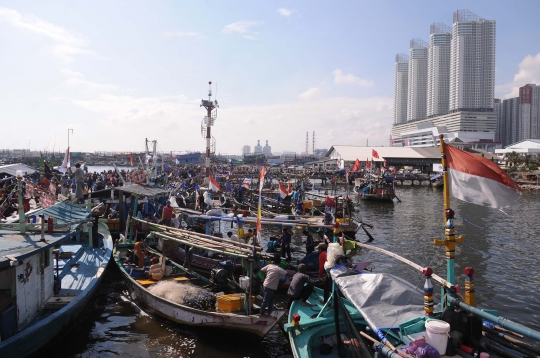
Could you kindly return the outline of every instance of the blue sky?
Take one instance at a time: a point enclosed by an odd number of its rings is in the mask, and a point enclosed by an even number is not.
[[[540,1],[497,2],[491,1],[412,1],[165,1],[1,1],[0,6],[0,123],[11,135],[1,135],[0,148],[66,149],[68,128],[74,129],[70,142],[72,151],[142,151],[145,138],[157,141],[162,151],[204,150],[205,143],[200,134],[200,123],[206,112],[198,104],[207,94],[209,79],[216,85],[220,107],[213,132],[219,153],[239,154],[242,145],[268,140],[274,151],[304,151],[306,133],[316,131],[316,148],[327,148],[334,144],[387,145],[392,122],[393,70],[395,53],[408,52],[409,40],[413,38],[429,39],[429,25],[434,22],[452,23],[452,13],[458,9],[468,9],[485,18],[497,20],[496,97],[514,96],[518,87],[526,83],[540,83],[540,30],[536,25]]]

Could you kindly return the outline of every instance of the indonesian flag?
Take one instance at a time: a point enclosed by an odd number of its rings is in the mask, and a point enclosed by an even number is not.
[[[360,168],[360,164],[361,164],[358,158],[357,158],[354,165],[352,169],[352,171],[358,171]]]
[[[68,168],[70,168],[70,151],[69,146],[66,151],[64,159],[59,169],[60,172],[65,173],[67,172]]]
[[[280,182],[279,185],[278,190],[280,195],[282,199],[286,198],[289,194],[289,192],[285,186]]]
[[[479,205],[487,205],[498,209],[512,205],[516,205],[522,191],[515,181],[503,170],[496,164],[486,158],[463,151],[450,145],[446,145],[446,154],[450,184],[450,192],[453,197],[461,200]]]
[[[266,173],[266,169],[263,165],[261,168],[259,180],[260,181],[259,190],[258,212],[257,221],[257,242],[254,242],[254,245],[257,245],[261,242],[262,238],[262,229],[261,220],[262,214],[261,210],[262,202],[262,190],[264,183],[264,178]]]
[[[251,179],[249,178],[245,178],[242,183],[242,187],[247,188],[245,189],[250,189]]]
[[[209,186],[210,190],[217,191],[219,191],[220,190],[220,186],[218,182],[216,181],[214,177],[210,176],[209,177]]]
[[[373,157],[378,159],[379,157],[379,155],[377,151],[373,149],[372,150],[372,157]]]

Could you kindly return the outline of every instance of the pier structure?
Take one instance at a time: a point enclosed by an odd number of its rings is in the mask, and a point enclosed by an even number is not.
[[[211,152],[215,152],[215,138],[211,134],[211,128],[214,124],[215,120],[217,117],[217,108],[219,107],[217,99],[212,102],[212,92],[211,88],[212,82],[209,80],[208,100],[203,99],[201,102],[200,107],[204,107],[207,111],[207,113],[203,120],[201,124],[201,132],[202,136],[206,138],[206,147],[205,170],[205,184],[207,184],[209,180],[210,172],[210,167],[211,159],[210,161]]]

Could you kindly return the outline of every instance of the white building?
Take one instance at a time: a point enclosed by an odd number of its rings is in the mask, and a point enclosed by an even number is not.
[[[451,27],[443,23],[435,23],[430,26],[430,41],[428,53],[428,72],[427,95],[427,118],[447,114],[449,110],[449,91],[450,71],[451,49]]]
[[[257,140],[257,144],[254,148],[254,152],[252,153],[257,154],[261,154],[263,153],[262,146],[260,144],[260,140]]]
[[[468,10],[459,10],[454,13],[452,35],[450,81],[450,97],[449,108],[450,112],[465,111],[493,111],[493,105],[495,78],[495,31],[496,27],[495,20],[484,20]]]
[[[450,140],[458,139],[463,142],[468,143],[474,148],[482,148],[486,150],[494,150],[498,142],[495,141],[495,135],[497,128],[497,114],[493,112],[477,112],[463,111],[461,112],[451,113],[433,118],[397,126],[393,126],[391,136],[390,145],[395,147],[399,146],[428,147],[438,145],[439,134],[443,134]]]
[[[271,146],[268,145],[268,140],[266,140],[266,144],[263,149],[263,154],[267,157],[271,156],[272,155]]]
[[[244,145],[242,149],[242,155],[251,154],[251,147],[248,145]]]
[[[408,66],[409,58],[407,54],[397,54],[395,62],[394,94],[394,124],[402,124],[407,122],[407,112],[408,90]]]
[[[538,156],[540,155],[540,139],[528,139],[513,144],[505,147],[504,149],[496,149],[494,153],[502,159],[508,153],[512,152],[516,152],[520,154],[529,154],[533,155]]]
[[[421,120],[426,119],[427,99],[427,81],[428,59],[428,47],[426,42],[420,39],[412,39],[410,42],[410,53],[408,67],[408,91],[407,114],[407,122]]]

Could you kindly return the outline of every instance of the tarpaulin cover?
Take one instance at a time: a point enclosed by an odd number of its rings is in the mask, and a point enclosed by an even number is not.
[[[371,328],[376,329],[397,327],[401,323],[410,319],[425,316],[423,296],[423,291],[406,281],[387,273],[373,273],[351,274],[351,271],[344,267],[330,271],[333,279],[345,297],[357,308]]]

